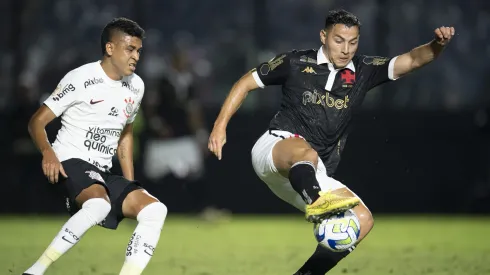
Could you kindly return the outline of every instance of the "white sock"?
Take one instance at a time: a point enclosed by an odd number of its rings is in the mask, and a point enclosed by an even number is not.
[[[105,200],[100,198],[88,199],[83,205],[81,209],[68,220],[64,225],[61,230],[35,264],[24,273],[35,275],[42,275],[50,265],[77,243],[86,231],[105,219],[111,209],[111,205]]]
[[[154,253],[154,250],[159,240],[160,235],[167,213],[167,209],[165,205],[160,202],[156,202],[150,204],[143,208],[137,216],[138,224],[128,244],[126,251],[126,256],[124,264],[119,275],[140,275],[146,267]]]

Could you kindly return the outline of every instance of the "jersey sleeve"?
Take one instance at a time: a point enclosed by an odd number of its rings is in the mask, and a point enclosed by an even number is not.
[[[361,56],[361,61],[360,63],[363,68],[363,70],[367,76],[367,85],[369,90],[377,86],[390,81],[396,80],[394,77],[394,64],[397,58],[397,57],[390,58],[386,57],[372,56]]]
[[[135,106],[134,110],[131,114],[129,118],[127,119],[126,124],[130,124],[133,123],[140,109],[142,101],[143,101],[144,90],[145,88],[143,82],[141,82],[142,84],[141,83],[142,88],[140,90],[140,94],[137,98],[136,103],[135,101]]]
[[[290,58],[291,52],[283,53],[276,56],[274,58],[267,62],[262,63],[258,66],[252,70],[252,75],[258,86],[262,88],[266,86],[275,85],[281,85],[285,83],[290,73],[291,68],[290,63]]]
[[[80,87],[77,82],[76,72],[71,72],[66,74],[64,78],[60,81],[58,85],[51,95],[43,103],[58,117],[64,113],[69,107],[76,103],[77,99],[77,92],[79,91]]]

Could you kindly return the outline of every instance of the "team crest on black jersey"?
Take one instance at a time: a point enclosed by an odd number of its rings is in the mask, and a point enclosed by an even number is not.
[[[363,63],[367,64],[365,65],[370,65],[379,66],[385,64],[389,59],[390,58],[375,56],[365,56],[363,59]]]
[[[272,71],[284,62],[284,60],[283,59],[287,56],[284,54],[280,56],[272,59],[268,62],[264,64],[260,67],[260,73],[263,75],[268,75],[269,72]]]
[[[123,111],[123,112],[127,119],[128,118],[129,118],[134,110],[134,100],[130,97],[124,100],[127,105]]]
[[[349,69],[344,69],[340,72],[340,76],[342,83],[342,87],[345,88],[350,88],[354,85],[355,81],[355,72],[354,72]]]

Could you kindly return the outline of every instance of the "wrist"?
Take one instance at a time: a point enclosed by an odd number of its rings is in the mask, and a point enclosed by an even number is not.
[[[227,123],[222,121],[219,121],[215,122],[213,129],[217,129],[226,130],[227,124]]]
[[[433,39],[435,40],[432,40],[429,44],[432,49],[437,52],[442,50],[445,46],[441,41],[440,43],[437,39]]]
[[[50,146],[46,146],[48,147],[40,148],[40,151],[43,156],[44,155],[47,153],[52,152],[52,147]]]

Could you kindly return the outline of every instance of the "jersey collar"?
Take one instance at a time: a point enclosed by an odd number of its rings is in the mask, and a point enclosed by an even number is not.
[[[324,64],[326,63],[327,64],[330,71],[338,71],[344,68],[339,69],[335,69],[332,63],[330,62],[326,56],[323,51],[323,46],[321,46],[319,50],[317,52],[317,65]],[[352,60],[346,65],[348,66],[344,67],[349,69],[353,72],[355,72],[355,67],[353,62]]]
[[[122,80],[114,80],[112,79],[106,74],[101,65],[102,60],[99,60],[93,63],[97,64],[96,65],[96,71],[97,69],[99,75],[104,79],[105,83],[109,85],[109,86],[116,87],[121,86],[122,82]]]

